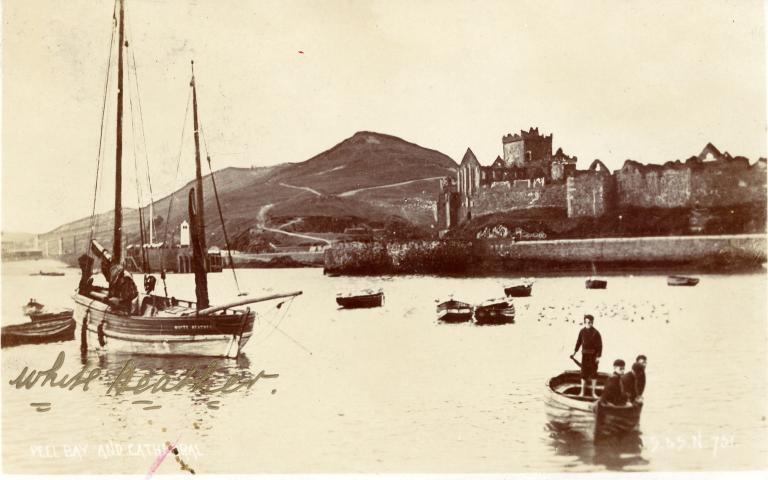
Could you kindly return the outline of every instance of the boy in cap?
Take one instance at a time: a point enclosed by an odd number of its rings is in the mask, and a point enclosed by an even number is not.
[[[622,377],[622,382],[624,390],[627,395],[629,400],[634,403],[642,403],[642,396],[645,385],[645,366],[647,362],[647,357],[644,355],[639,355],[632,366],[631,370]]]
[[[627,400],[627,396],[624,391],[622,383],[622,376],[624,373],[625,367],[625,363],[623,359],[618,359],[613,362],[614,371],[607,381],[600,399],[601,402],[608,403],[619,406],[626,404]]]
[[[584,321],[585,326],[580,330],[574,351],[574,356],[581,347],[582,351],[581,370],[582,375],[581,382],[581,390],[580,395],[585,397],[586,383],[587,380],[591,380],[591,397],[596,398],[595,391],[598,365],[602,352],[602,341],[600,333],[593,327],[594,317],[589,314],[584,314]]]

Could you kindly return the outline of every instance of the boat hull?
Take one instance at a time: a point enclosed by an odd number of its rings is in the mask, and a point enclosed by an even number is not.
[[[472,318],[472,311],[444,311],[439,313],[438,314],[438,320],[444,323],[461,323],[470,321]]]
[[[337,304],[342,308],[346,309],[363,308],[373,308],[383,306],[384,296],[382,292],[370,295],[363,295],[344,297],[337,297],[336,300]]]
[[[29,313],[28,315],[33,322],[39,322],[52,321],[56,320],[63,321],[73,318],[73,309],[67,309],[62,311],[57,312],[39,313]]]
[[[587,280],[585,283],[586,288],[589,289],[606,289],[607,287],[607,281],[605,280]]]
[[[73,340],[76,328],[76,324],[70,313],[68,318],[39,321],[16,325],[12,325],[2,328],[2,333],[0,341],[3,348],[27,344],[39,344]]]
[[[471,321],[473,314],[473,310],[472,306],[466,303],[455,300],[449,300],[439,304],[436,309],[438,321],[445,323],[461,323]]]
[[[699,278],[681,277],[668,277],[667,282],[668,286],[696,286],[699,282]]]
[[[161,316],[151,317],[133,316],[114,311],[110,306],[100,301],[75,293],[75,318],[81,342],[87,349],[146,355],[237,357],[250,338],[254,325],[255,315],[251,312],[229,315],[194,315],[166,317]]]
[[[526,297],[531,296],[532,290],[532,285],[516,285],[514,286],[506,287],[504,290],[506,296],[513,297]]]
[[[616,406],[608,404],[601,404],[594,398],[578,396],[580,388],[580,371],[568,371],[550,379],[547,383],[547,394],[545,399],[546,413],[549,423],[560,430],[572,430],[595,442],[599,442],[607,439],[620,437],[638,429],[642,404],[628,404],[624,406]],[[607,373],[598,373],[596,396],[600,396],[603,386],[608,378]]]
[[[513,306],[508,308],[496,309],[475,309],[475,323],[478,325],[498,325],[514,323],[515,317],[515,311]]]

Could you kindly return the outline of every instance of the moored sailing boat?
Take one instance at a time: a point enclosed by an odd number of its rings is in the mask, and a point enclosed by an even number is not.
[[[119,4],[116,26],[118,30],[117,91],[117,104],[115,197],[113,243],[111,253],[93,238],[89,245],[91,251],[80,257],[79,262],[82,273],[77,291],[73,296],[75,304],[75,317],[78,322],[82,347],[140,354],[183,355],[235,357],[240,353],[252,334],[256,317],[247,305],[272,300],[295,297],[302,292],[271,295],[258,298],[249,298],[218,306],[209,306],[206,266],[205,226],[196,88],[193,69],[191,80],[194,128],[196,175],[196,186],[190,190],[188,205],[191,227],[192,267],[195,277],[196,302],[181,300],[166,295],[153,295],[156,279],[150,275],[144,277],[145,293],[140,295],[130,275],[124,271],[122,245],[122,144],[123,102],[123,51],[127,44],[124,35],[124,0],[117,0]],[[90,254],[94,254],[101,261],[101,272],[109,283],[108,287],[94,285],[92,274],[94,259]]]

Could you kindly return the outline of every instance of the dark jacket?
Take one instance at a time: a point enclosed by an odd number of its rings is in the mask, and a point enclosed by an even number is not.
[[[640,364],[636,362],[632,367],[632,372],[636,379],[637,396],[642,396],[645,388],[646,383],[645,368]]]
[[[598,357],[600,357],[602,353],[602,341],[600,333],[593,327],[589,329],[585,327],[580,330],[574,351],[577,352],[581,346],[582,350],[582,354],[592,354]]]
[[[621,406],[625,404],[627,400],[627,396],[623,390],[621,375],[615,373],[610,376],[606,383],[599,401]]]
[[[624,392],[630,401],[634,401],[639,395],[637,381],[637,377],[634,371],[630,371],[621,377],[621,381]]]

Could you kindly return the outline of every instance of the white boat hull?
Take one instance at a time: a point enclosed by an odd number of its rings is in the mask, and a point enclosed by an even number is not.
[[[77,323],[76,338],[84,340],[89,350],[106,351],[121,353],[152,355],[185,356],[237,357],[251,336],[252,328],[243,329],[240,334],[227,333],[215,334],[188,334],[128,333],[110,328],[110,321],[116,316],[105,303],[77,294],[73,297],[75,301],[75,319]],[[176,328],[189,328],[189,326],[180,325]],[[164,320],[158,318],[158,322]]]

